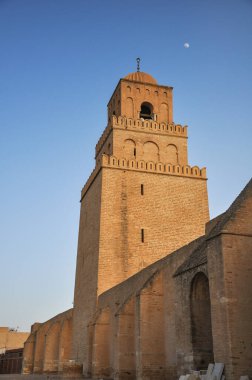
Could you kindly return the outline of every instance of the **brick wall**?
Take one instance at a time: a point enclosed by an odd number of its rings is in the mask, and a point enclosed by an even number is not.
[[[95,312],[97,296],[98,268],[99,251],[100,229],[101,186],[102,180],[102,173],[100,172],[97,176],[91,187],[87,192],[81,203],[79,233],[78,248],[76,271],[74,299],[73,330],[73,358],[78,362],[82,363],[85,357],[87,361],[87,325]],[[86,361],[86,366],[89,364]]]
[[[173,110],[172,87],[164,86],[160,86],[156,84],[135,82],[127,79],[121,79],[118,84],[108,104],[108,118],[111,118],[114,113],[117,116],[121,115],[138,119],[141,108],[141,103],[146,102],[151,103],[153,107],[153,113],[157,115],[157,122],[173,122]]]
[[[103,169],[100,243],[99,258],[98,290],[99,294],[122,281],[145,267],[204,233],[205,223],[208,219],[208,209],[206,180],[167,176],[161,174],[141,173],[130,171]],[[144,230],[144,242],[142,242],[141,230]],[[143,185],[143,195],[141,195],[141,185]]]

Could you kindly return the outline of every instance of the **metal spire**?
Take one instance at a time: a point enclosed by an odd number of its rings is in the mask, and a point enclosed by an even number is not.
[[[140,58],[138,58],[136,59],[137,63],[137,72],[141,71],[140,70]]]

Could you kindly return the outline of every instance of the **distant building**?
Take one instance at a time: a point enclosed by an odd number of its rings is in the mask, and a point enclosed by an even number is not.
[[[4,354],[0,354],[0,374],[16,374],[21,373],[22,368],[23,354],[23,348],[18,348],[16,349],[6,350]]]
[[[195,166],[189,167],[187,149],[187,127],[174,123],[172,87],[159,85],[151,75],[137,71],[120,80],[108,104],[108,124],[96,146],[96,166],[82,190],[74,303],[74,308],[56,316],[44,323],[33,325],[30,336],[25,343],[23,373],[83,373],[86,377],[123,379],[175,379],[193,369],[206,369],[209,362],[224,362],[226,380],[236,380],[242,375],[252,376],[252,253],[252,185],[251,181],[227,211],[209,222],[206,169]]]
[[[27,332],[19,332],[13,329],[6,327],[0,327],[0,374],[11,373],[20,373],[22,367],[23,351],[24,343],[27,339],[30,334]]]
[[[5,351],[11,349],[22,348],[24,347],[24,343],[28,337],[29,336],[29,332],[20,332],[15,330],[8,327],[0,327],[0,354],[5,353]]]

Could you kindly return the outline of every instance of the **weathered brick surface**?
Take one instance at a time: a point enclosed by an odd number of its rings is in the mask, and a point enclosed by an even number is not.
[[[186,178],[176,178],[155,174],[140,173],[117,170],[104,169],[103,177],[99,263],[98,288],[98,295],[134,274],[145,267],[204,233],[205,223],[208,219],[208,210],[206,186],[206,181]],[[144,229],[144,242],[141,241],[141,229]],[[144,187],[144,195],[141,195],[141,183]]]
[[[36,323],[32,326],[30,335],[25,343],[23,356],[24,356],[22,371],[23,374],[37,373],[38,374],[45,372],[46,373],[67,372],[71,366],[71,372],[80,372],[79,366],[74,362],[70,362],[71,357],[70,357],[72,345],[72,309],[70,309],[63,313],[62,313],[43,323]]]
[[[101,312],[96,321],[94,329],[93,345],[92,350],[93,350],[92,355],[92,376],[96,378],[111,377],[112,366],[111,365],[111,340],[112,336],[111,332],[110,309],[105,309],[101,311]]]
[[[52,325],[49,329],[46,335],[45,340],[44,352],[43,367],[43,372],[57,372],[58,370],[59,349],[59,345],[60,333],[61,326],[59,322],[57,322]]]
[[[114,116],[109,122],[96,146],[96,163],[100,160],[103,153],[110,155],[113,154],[120,158],[125,158],[150,161],[184,165],[188,165],[187,148],[187,127],[179,125],[162,123],[158,123],[152,120],[133,119],[119,116],[118,118]]]
[[[133,297],[123,306],[120,312],[116,313],[115,320],[115,333],[116,335],[114,351],[114,379],[130,380],[134,380],[136,377],[136,354],[135,356],[136,348],[136,325],[136,307],[135,298]]]
[[[146,379],[154,378],[157,379],[164,379],[166,370],[165,361],[165,345],[164,322],[164,301],[163,272],[151,280],[148,285],[145,286],[137,297],[138,310],[137,321],[138,320],[136,333],[137,339],[137,350],[139,353],[136,367],[137,373],[137,378]]]
[[[188,166],[187,147],[187,127],[173,124],[172,111],[172,88],[158,85],[153,77],[143,73],[133,73],[119,82],[108,104],[108,124],[96,146],[96,165],[82,190],[73,316],[71,310],[42,324],[35,325],[25,347],[24,373],[59,372],[77,374],[81,371],[88,377],[130,380],[164,379],[175,380],[177,376],[207,365],[212,360],[225,363],[225,373],[227,380],[234,380],[243,375],[252,375],[252,340],[251,319],[252,311],[251,252],[252,186],[251,182],[225,213],[207,224],[209,218],[205,168],[192,167]],[[143,120],[143,101],[149,108],[151,120]]]
[[[81,203],[81,209],[79,231],[78,252],[77,257],[74,302],[73,329],[73,358],[78,362],[82,363],[85,357],[87,361],[87,326],[95,311],[97,295],[98,270],[99,248],[100,226],[100,218],[102,173],[100,172],[93,183],[91,188],[89,189]]]
[[[151,103],[153,114],[156,115],[155,119],[159,122],[173,122],[173,110],[172,87],[166,86],[159,86],[155,81],[151,83],[144,83],[142,82],[149,79],[142,72],[139,77],[139,81],[132,80],[132,78],[125,78],[120,80],[108,104],[108,119],[112,117],[112,115],[130,117],[134,119],[138,119],[140,115],[141,105],[144,102]]]
[[[89,364],[88,325],[95,311],[97,298],[100,294],[118,284],[164,256],[204,233],[205,225],[209,217],[205,172],[187,167],[187,132],[185,128],[171,124],[172,120],[172,93],[171,88],[151,84],[150,91],[147,87],[134,82],[129,83],[128,79],[120,82],[112,97],[108,107],[109,111],[108,126],[96,148],[96,168],[84,187],[82,195],[75,292],[73,327],[73,359],[84,363],[84,370],[88,373]],[[158,122],[144,121],[137,121],[143,100],[151,103],[153,117]],[[131,115],[127,101],[129,92],[133,95],[134,111]],[[165,102],[170,111],[164,118],[163,107]],[[119,118],[113,117],[113,103],[119,107],[115,113]],[[120,118],[120,115],[131,118],[131,119]],[[165,164],[176,165],[165,168]]]
[[[108,342],[111,355],[110,361],[114,362],[114,378],[119,379],[133,378],[136,372],[139,379],[143,374],[147,378],[155,378],[162,376],[167,379],[175,379],[181,372],[181,367],[177,367],[177,346],[175,310],[175,305],[180,302],[175,291],[175,285],[173,275],[176,270],[198,245],[202,239],[199,239],[147,267],[132,277],[104,293],[99,298],[98,309],[102,308],[111,310],[111,315],[110,324],[113,331],[112,336],[116,336],[115,343],[112,342],[113,338]],[[151,352],[155,353],[155,349],[159,353],[149,361],[148,358]],[[158,367],[160,357],[162,360],[162,364],[159,374]],[[113,321],[118,320],[118,325]]]
[[[152,173],[142,173],[111,168],[103,168],[93,182],[90,188],[83,199],[83,204],[81,212],[79,245],[76,278],[74,320],[74,348],[78,344],[79,350],[78,359],[84,360],[87,355],[87,326],[95,310],[95,300],[98,295],[126,279],[157,260],[200,235],[204,233],[205,223],[208,219],[208,209],[206,183],[205,179],[176,177]],[[84,219],[88,218],[87,227],[83,227]],[[144,185],[144,194],[141,196],[141,185]],[[142,242],[141,230],[144,230],[144,242]]]
[[[252,376],[252,368],[251,364],[252,352],[252,329],[251,325],[252,311],[252,282],[251,278],[252,262],[251,254],[252,248],[252,237],[235,235],[230,234],[226,234],[218,239],[218,243],[213,241],[209,247],[208,258],[208,262],[210,277],[211,294],[213,337],[215,361],[225,362],[225,371],[227,378],[235,379],[244,374]]]
[[[230,342],[229,340],[231,354],[227,361],[230,377],[237,378],[242,375],[247,375],[252,377],[252,326],[251,322],[252,318],[252,254],[252,228],[251,231],[251,236],[224,235],[223,240],[223,258],[224,270],[225,292],[225,298],[219,301],[227,304],[228,320]],[[215,336],[216,340],[215,345],[218,346],[220,337]]]
[[[111,327],[116,326],[113,319],[120,321],[115,329],[117,342],[112,343],[113,337],[108,343],[111,354],[110,360],[114,360],[114,379],[129,379],[136,370],[136,377],[154,379],[160,377],[173,379],[194,369],[206,367],[209,361],[221,362],[225,364],[225,375],[227,379],[234,380],[245,374],[251,376],[251,318],[252,290],[251,269],[251,257],[252,183],[251,181],[232,206],[219,219],[208,225],[208,234],[152,264],[123,282],[105,292],[99,296],[98,308],[111,310]],[[129,338],[121,337],[120,331],[129,331]],[[137,353],[127,361],[127,355],[134,351]],[[159,281],[163,277],[162,293]],[[132,325],[135,332],[135,340],[132,336]],[[147,360],[148,352],[152,352],[151,358]],[[118,366],[118,356],[123,366]],[[164,360],[161,364],[157,361],[162,359],[164,354]],[[135,312],[131,306],[136,303]],[[118,350],[117,357],[112,350]],[[156,349],[159,353],[155,361]]]

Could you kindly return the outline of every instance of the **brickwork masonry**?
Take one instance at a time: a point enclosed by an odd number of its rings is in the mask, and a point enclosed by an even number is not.
[[[122,116],[117,117],[113,116],[111,122],[110,120],[107,126],[103,132],[96,146],[96,157],[102,148],[108,137],[112,129],[125,129],[135,131],[142,131],[150,133],[166,135],[175,136],[180,137],[187,138],[187,126],[182,126],[179,124],[158,123],[152,120],[148,120],[140,119],[135,120],[131,118],[127,118]]]
[[[199,179],[207,179],[206,174],[206,169],[205,167],[201,169],[197,166],[192,167],[188,165],[183,166],[179,165],[165,164],[160,162],[156,163],[151,161],[147,162],[142,160],[133,160],[119,159],[116,157],[103,154],[100,162],[98,162],[95,168],[89,177],[81,192],[81,200],[86,193],[102,167],[108,167],[116,169],[137,171],[151,173],[155,173],[163,175],[167,175],[185,177]]]

